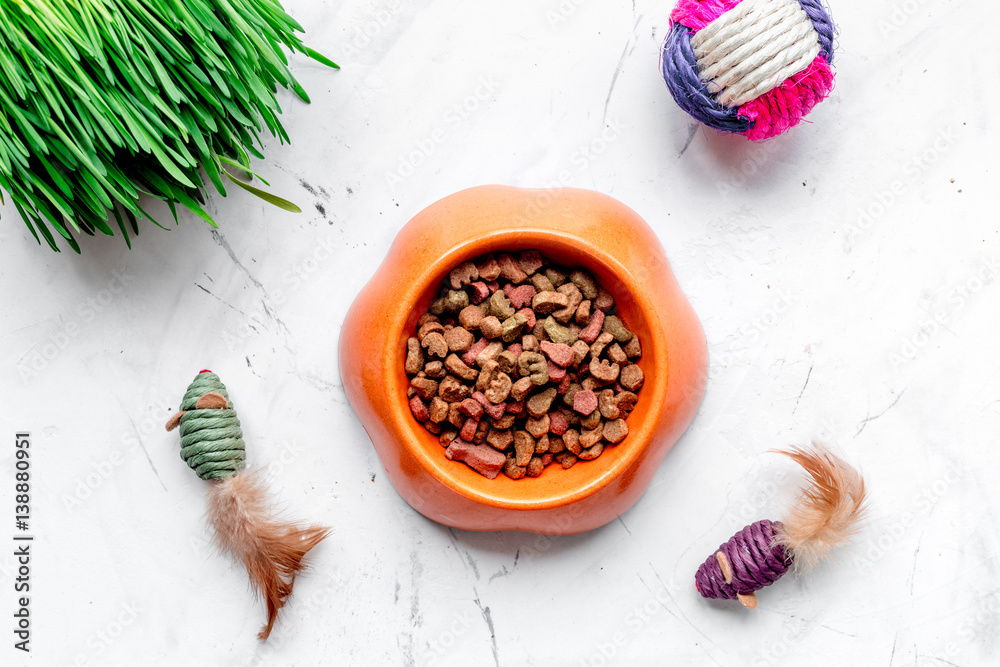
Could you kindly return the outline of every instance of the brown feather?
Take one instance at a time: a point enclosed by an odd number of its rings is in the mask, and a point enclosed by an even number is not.
[[[245,564],[254,591],[264,599],[267,607],[267,623],[257,637],[267,639],[273,627],[279,610],[291,593],[295,577],[304,568],[304,555],[329,534],[330,528],[315,526],[302,526],[275,518],[271,513],[264,486],[257,473],[241,473],[213,484],[208,497],[208,513],[215,530],[216,541],[222,551],[230,553]]]
[[[796,568],[810,569],[856,532],[858,522],[865,514],[866,489],[864,479],[855,468],[827,450],[821,443],[813,442],[813,449],[794,447],[789,450],[774,450],[793,459],[803,467],[810,477],[808,485],[802,487],[800,498],[783,522],[784,529],[775,541],[791,552]]]

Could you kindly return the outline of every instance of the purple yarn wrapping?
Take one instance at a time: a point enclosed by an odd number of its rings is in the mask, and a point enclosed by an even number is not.
[[[732,584],[726,583],[714,552],[699,568],[695,576],[696,588],[703,597],[718,599],[735,599],[738,594],[749,594],[773,583],[786,573],[791,564],[791,559],[780,545],[774,545],[774,538],[783,528],[782,523],[762,520],[746,526],[718,548],[729,562],[732,573]]]
[[[821,0],[799,0],[800,4],[812,23],[814,28],[818,34],[821,49],[820,53],[829,64],[833,65],[833,39],[835,28],[831,18],[823,6]]]

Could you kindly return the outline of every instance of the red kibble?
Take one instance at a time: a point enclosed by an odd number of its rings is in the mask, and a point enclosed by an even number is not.
[[[573,409],[582,415],[588,415],[594,412],[598,406],[598,401],[597,397],[592,390],[583,390],[576,392],[573,398]]]
[[[409,400],[409,406],[414,418],[421,422],[424,422],[430,419],[430,415],[426,406],[422,399],[418,396],[415,396]]]

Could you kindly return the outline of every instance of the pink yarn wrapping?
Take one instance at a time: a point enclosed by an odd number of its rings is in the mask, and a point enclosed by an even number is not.
[[[721,15],[739,4],[743,0],[680,0],[670,14],[670,26],[679,23],[690,28],[696,33]]]
[[[830,66],[820,54],[810,64],[807,68],[791,76],[777,87],[760,96],[749,101],[739,108],[739,116],[749,118],[753,123],[750,129],[745,133],[748,138],[755,141],[773,137],[798,124],[813,107],[829,95],[833,87],[834,76]]]

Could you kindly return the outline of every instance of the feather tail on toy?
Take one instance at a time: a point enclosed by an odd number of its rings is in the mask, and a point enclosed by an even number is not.
[[[267,623],[258,635],[259,639],[267,639],[272,629],[279,611],[292,591],[295,578],[304,566],[304,556],[330,533],[328,527],[304,526],[278,519],[272,515],[266,496],[266,489],[258,474],[241,471],[235,475],[212,484],[208,497],[208,513],[220,549],[231,554],[245,565],[253,590],[263,598],[267,607]]]
[[[783,530],[774,538],[776,543],[792,554],[794,567],[807,570],[813,568],[833,550],[855,533],[859,520],[864,516],[866,493],[864,480],[858,471],[849,464],[830,452],[819,443],[813,442],[814,449],[792,448],[788,450],[774,450],[791,458],[803,467],[810,477],[808,484],[802,488],[799,500],[783,521]]]

